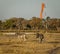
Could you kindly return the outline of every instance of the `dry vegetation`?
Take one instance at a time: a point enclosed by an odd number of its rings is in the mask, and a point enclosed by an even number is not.
[[[35,35],[27,35],[27,40],[25,41],[22,40],[24,39],[20,39],[20,40],[16,37],[18,36],[7,36],[3,35],[5,36],[1,35],[0,36],[0,54],[60,54],[60,33],[45,33],[44,35],[45,37],[43,41],[43,43],[39,43],[38,39],[36,39]]]

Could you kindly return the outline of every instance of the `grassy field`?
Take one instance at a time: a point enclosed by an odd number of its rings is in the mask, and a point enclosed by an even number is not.
[[[25,35],[27,36],[27,40],[25,41],[22,40],[24,39],[18,39],[17,36],[10,36],[0,35],[0,54],[60,54],[60,33],[48,33],[44,34],[44,36],[45,37],[42,43],[39,43],[39,40],[35,38],[37,37],[34,35]]]

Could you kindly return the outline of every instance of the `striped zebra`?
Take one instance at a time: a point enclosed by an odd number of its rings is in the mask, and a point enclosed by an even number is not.
[[[39,38],[39,41],[41,44],[44,38],[44,35],[41,33],[42,34],[37,33],[36,36],[36,38]]]

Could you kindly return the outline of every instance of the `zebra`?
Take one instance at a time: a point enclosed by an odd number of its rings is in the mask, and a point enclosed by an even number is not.
[[[26,34],[24,33],[16,33],[17,37],[18,35],[18,40],[20,40],[20,38],[24,40],[25,42],[27,38],[26,39]]]
[[[44,36],[41,32],[40,35],[38,32],[36,35],[36,38],[39,38],[39,41],[41,44],[44,38]]]

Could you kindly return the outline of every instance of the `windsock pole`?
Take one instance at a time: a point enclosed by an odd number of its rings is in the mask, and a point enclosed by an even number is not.
[[[40,19],[44,18],[43,17],[42,14],[43,16],[44,7],[45,9],[45,5],[46,4],[42,3],[40,15]]]

